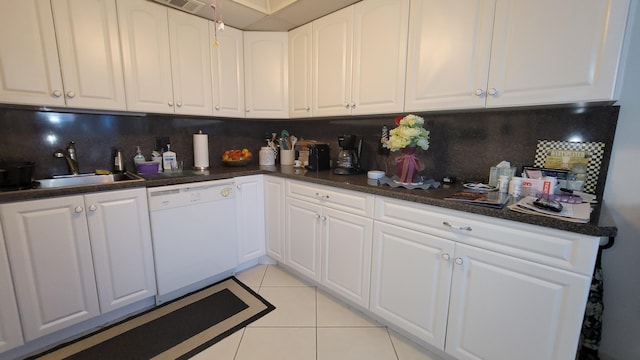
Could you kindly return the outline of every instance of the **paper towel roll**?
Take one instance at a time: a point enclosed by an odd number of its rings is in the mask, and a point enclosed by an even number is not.
[[[205,170],[209,168],[209,156],[208,139],[208,135],[201,132],[203,131],[199,131],[199,133],[193,134],[194,160],[194,169],[199,170]]]

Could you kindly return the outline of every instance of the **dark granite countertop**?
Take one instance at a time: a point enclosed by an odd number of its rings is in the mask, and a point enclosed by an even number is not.
[[[443,200],[446,196],[463,189],[461,185],[457,184],[450,186],[445,185],[437,189],[416,189],[392,188],[386,185],[378,185],[368,180],[366,174],[353,175],[347,176],[334,174],[330,171],[308,171],[304,169],[297,169],[290,166],[280,166],[264,167],[251,164],[244,167],[226,167],[221,165],[211,167],[208,171],[200,172],[187,170],[177,173],[162,173],[155,175],[144,175],[145,181],[129,182],[50,189],[35,189],[6,192],[0,192],[0,203],[44,198],[139,187],[153,187],[230,178],[234,177],[261,174],[266,174],[299,180],[377,195],[385,196],[398,199],[481,215],[594,236],[613,237],[617,232],[617,228],[607,216],[601,216],[600,206],[594,209],[590,223],[586,224],[574,223],[547,217],[524,214],[512,211],[506,208],[498,209]]]

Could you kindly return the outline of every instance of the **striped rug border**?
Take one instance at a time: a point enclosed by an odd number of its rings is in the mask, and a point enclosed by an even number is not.
[[[30,358],[41,360],[63,359],[143,324],[147,323],[185,306],[203,299],[224,289],[229,289],[235,296],[249,306],[245,309],[239,312],[182,342],[157,355],[152,359],[188,359],[263,316],[275,309],[273,305],[236,278],[232,276],[208,287],[183,296],[179,298],[130,317],[101,329],[59,346]]]

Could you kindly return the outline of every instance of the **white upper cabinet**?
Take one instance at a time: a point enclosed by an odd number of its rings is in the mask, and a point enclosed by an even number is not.
[[[226,26],[224,31],[217,31],[218,46],[211,45],[211,61],[213,81],[212,86],[213,90],[214,112],[214,116],[235,117],[241,118],[245,116],[244,89],[244,64],[243,31]],[[211,44],[215,41],[215,23],[209,22]]]
[[[211,115],[213,111],[211,64],[209,25],[207,20],[176,10],[168,9],[169,32],[171,55],[171,65],[173,80],[173,91],[176,114],[201,115]]]
[[[312,25],[313,24],[309,23],[305,25],[290,31],[288,35],[289,66],[289,116],[293,118],[312,117],[311,105],[312,101]]]
[[[405,71],[409,9],[409,0],[368,0],[326,16],[313,22],[313,94],[312,111],[314,116],[351,115],[396,112],[402,111],[404,106]]]
[[[474,96],[474,92],[479,89],[483,92],[487,85],[495,0],[442,1],[438,0],[412,0],[411,7],[406,83],[405,111],[440,110],[455,108],[483,108],[485,101],[483,96]]]
[[[405,81],[408,25],[410,0],[369,0],[360,2],[354,6],[354,27],[353,38],[354,44],[352,78],[352,101],[351,106],[353,115],[402,112],[404,107]]]
[[[5,1],[0,5],[0,102],[5,103],[114,110],[126,110],[115,2],[110,0],[26,0],[13,2]]]
[[[118,13],[121,38],[123,61],[128,110],[146,112],[172,113],[174,105],[171,72],[168,23],[167,18],[167,8],[144,0],[118,0]]]
[[[213,115],[213,104],[211,82],[211,68],[209,44],[209,25],[206,20],[144,0],[119,0],[118,5],[119,22],[122,36],[122,47],[128,110],[144,112],[172,113],[192,115]]]
[[[491,107],[610,100],[614,99],[614,89],[629,4],[629,0],[600,0],[588,1],[572,0],[556,1],[552,0],[530,1],[497,0],[496,7],[487,95],[487,106]]]
[[[434,0],[412,0],[407,69],[405,111],[415,111],[468,108],[497,107],[614,100],[614,90],[628,8],[629,0],[601,0],[586,2],[577,0],[559,1],[472,0],[461,2],[446,2]]]
[[[347,115],[351,114],[351,93],[353,33],[353,6],[346,8],[316,20],[312,24],[313,36],[312,40],[313,52],[313,76],[312,80],[313,90],[312,113],[316,116]]]
[[[245,117],[250,118],[288,118],[289,109],[288,100],[288,34],[284,32],[244,32],[245,77]]]

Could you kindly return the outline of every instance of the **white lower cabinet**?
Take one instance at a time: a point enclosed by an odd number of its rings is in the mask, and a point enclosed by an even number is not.
[[[357,213],[359,204],[365,205],[372,202],[373,196],[354,192],[309,185],[298,182],[288,181],[285,217],[285,264],[302,275],[324,286],[357,305],[367,308],[369,303],[369,295],[373,220],[369,217],[345,211],[345,200]]]
[[[0,288],[3,291],[0,291],[0,353],[21,345],[24,343],[18,310],[9,265],[2,228],[0,223]]]
[[[262,175],[255,175],[251,176],[238,177],[234,179],[237,188],[236,199],[236,222],[240,264],[251,260],[256,259],[265,254],[264,192]]]
[[[570,359],[575,357],[599,238],[543,228],[397,200],[378,197],[376,201],[371,287],[371,311],[385,320],[457,359],[509,360],[517,354],[517,359]]]
[[[105,313],[156,295],[156,286],[149,218],[145,189],[134,189],[113,192],[103,192],[85,195],[85,205],[88,210],[87,215],[101,313]]]
[[[284,262],[284,232],[285,227],[284,224],[285,218],[284,214],[285,210],[285,179],[272,176],[264,175],[265,232],[266,254],[277,261]]]
[[[445,351],[458,359],[512,359],[515,353],[518,359],[528,360],[551,359],[571,359],[575,357],[586,300],[591,279],[584,275],[576,274],[470,246],[456,243],[455,255],[449,260],[454,262]]]
[[[84,196],[80,195],[4,204],[0,205],[0,212],[25,342],[81,322],[139,299],[155,295],[155,279],[153,273],[153,265],[150,261],[151,249],[145,189],[136,189],[92,194]]]
[[[429,343],[440,349],[444,349],[449,301],[449,291],[452,274],[451,262],[441,261],[442,254],[454,254],[454,242],[401,227],[376,221],[374,227],[371,285],[371,297],[370,310],[377,315],[410,333],[417,338]]]

